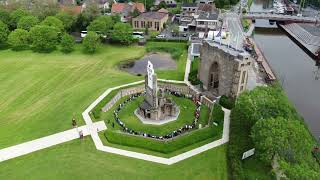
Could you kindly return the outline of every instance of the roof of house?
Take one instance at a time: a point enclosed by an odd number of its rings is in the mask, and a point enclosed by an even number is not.
[[[197,19],[198,20],[217,20],[219,15],[215,13],[201,13]]]
[[[212,5],[208,4],[199,4],[198,7],[198,11],[211,12],[213,9]]]
[[[162,8],[159,10],[158,11],[158,12],[163,13],[168,13],[170,12],[166,9]]]
[[[160,20],[167,16],[167,15],[166,13],[154,12],[145,12],[147,13],[143,13],[136,17],[137,18],[145,18],[156,19]]]
[[[82,9],[82,7],[80,6],[68,6],[60,5],[60,8],[62,11],[74,14],[80,14]]]
[[[137,10],[141,13],[145,12],[145,8],[143,3],[114,3],[112,6],[111,12],[112,11],[114,13],[124,13],[125,11],[129,11],[131,12],[135,10],[133,9],[139,9]]]

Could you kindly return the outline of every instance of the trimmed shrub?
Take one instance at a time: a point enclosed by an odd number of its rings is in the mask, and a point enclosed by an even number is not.
[[[70,35],[66,33],[62,36],[61,43],[60,42],[61,46],[61,51],[65,53],[69,53],[72,52],[75,44],[75,42],[74,38]]]
[[[30,33],[30,38],[32,43],[31,45],[34,51],[43,52],[49,52],[55,49],[58,42],[58,33],[56,28],[48,26],[42,25],[38,25],[36,26],[31,28]]]
[[[33,16],[27,16],[20,18],[19,22],[18,20],[17,28],[26,30],[28,31],[33,27],[39,23],[39,21],[37,17]]]
[[[219,125],[223,123],[222,122],[224,121],[224,111],[222,109],[221,105],[220,105],[216,103],[215,102],[212,112],[212,119],[213,121],[218,123]]]
[[[14,50],[23,50],[29,48],[29,44],[30,40],[29,33],[27,30],[21,29],[17,29],[10,33],[10,35],[8,37],[8,43],[12,48]]]
[[[227,109],[232,109],[234,106],[234,101],[226,96],[225,95],[221,96],[221,97],[219,101],[219,104],[223,107]]]
[[[5,43],[7,39],[9,34],[9,30],[7,25],[1,21],[0,22],[0,44]]]
[[[201,129],[192,131],[186,134],[168,141],[161,141],[143,137],[139,136],[130,135],[128,134],[115,132],[109,129],[105,131],[105,136],[109,142],[126,146],[136,147],[150,150],[167,154],[199,142],[212,138],[217,139],[221,137],[221,130],[214,127],[209,127]]]
[[[88,53],[94,53],[97,49],[100,43],[100,40],[98,34],[94,32],[90,31],[90,33],[89,31],[83,40],[83,44],[82,42],[84,49],[84,51]]]

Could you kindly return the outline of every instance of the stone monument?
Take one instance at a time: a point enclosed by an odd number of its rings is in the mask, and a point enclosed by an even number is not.
[[[176,119],[179,113],[179,109],[172,99],[165,97],[164,92],[164,90],[160,89],[158,89],[157,84],[157,76],[154,71],[153,66],[153,64],[149,61],[148,60],[147,69],[147,73],[145,77],[145,90],[146,92],[144,100],[136,111],[136,113],[140,120],[145,121],[171,121]]]

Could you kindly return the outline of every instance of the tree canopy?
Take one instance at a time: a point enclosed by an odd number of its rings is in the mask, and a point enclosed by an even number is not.
[[[41,25],[44,25],[56,28],[57,30],[61,32],[62,31],[64,30],[64,26],[62,21],[57,18],[53,16],[49,16],[45,18],[41,23]]]
[[[110,30],[111,30],[113,26],[113,22],[112,17],[108,16],[99,16],[98,18],[91,22],[89,26],[87,28],[88,31],[96,31],[96,32],[98,31],[104,34],[108,34]]]
[[[43,25],[38,25],[36,26],[31,28],[30,32],[31,44],[33,50],[41,52],[49,52],[55,49],[58,41],[58,35],[57,28],[55,27]]]
[[[29,36],[29,32],[27,30],[21,29],[16,29],[10,33],[8,37],[8,43],[12,48],[14,50],[20,50],[27,49],[29,47],[29,43],[30,39]]]
[[[31,15],[28,11],[22,9],[18,9],[16,10],[12,12],[11,11],[10,18],[10,25],[12,29],[15,29],[17,26],[18,21],[19,23],[20,18]]]
[[[17,24],[17,28],[22,29],[29,31],[31,28],[32,27],[33,27],[39,23],[39,19],[37,17],[33,16],[27,16],[20,18],[20,19]]]
[[[83,40],[83,44],[82,42],[84,49],[84,51],[88,53],[94,53],[97,49],[100,43],[99,35],[97,33],[90,31],[89,31]]]
[[[59,20],[63,22],[64,28],[65,30],[70,31],[75,22],[75,17],[72,15],[66,12],[59,12],[55,17],[59,19]]]
[[[128,45],[128,44],[132,43],[133,39],[132,35],[133,31],[131,26],[129,24],[125,23],[116,23],[113,28],[112,36],[112,40],[116,42],[118,42],[122,44]]]
[[[69,52],[73,51],[73,50],[75,43],[75,42],[74,38],[70,35],[66,33],[64,33],[63,37],[62,35],[60,46],[61,44],[61,51],[65,53],[69,53]]]
[[[0,44],[1,44],[5,43],[8,37],[9,33],[9,31],[8,27],[4,22],[0,21]]]

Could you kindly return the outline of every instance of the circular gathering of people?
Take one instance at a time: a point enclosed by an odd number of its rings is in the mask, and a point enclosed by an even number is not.
[[[160,140],[167,140],[182,134],[196,128],[196,126],[200,116],[201,104],[201,103],[197,98],[190,95],[185,95],[179,92],[174,91],[166,89],[165,88],[164,93],[173,95],[177,97],[187,98],[193,100],[194,104],[195,103],[196,107],[194,115],[194,119],[192,123],[193,124],[185,125],[177,129],[168,134],[161,136],[151,134],[137,131],[128,127],[126,127],[125,123],[122,122],[118,115],[118,114],[125,105],[130,102],[143,95],[145,95],[145,92],[141,93],[137,93],[129,96],[129,98],[124,101],[125,102],[120,103],[114,111],[114,118],[117,123],[120,127],[122,127],[123,132],[128,133],[132,135],[143,136],[143,137],[152,138]]]

